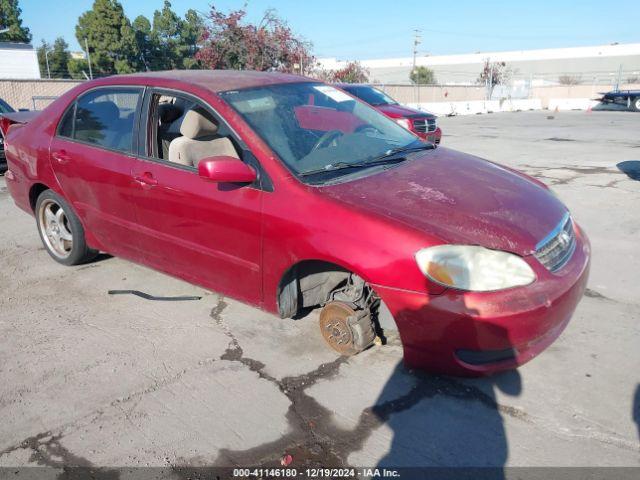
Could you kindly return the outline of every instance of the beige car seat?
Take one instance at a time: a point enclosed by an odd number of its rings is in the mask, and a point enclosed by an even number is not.
[[[178,164],[197,167],[201,159],[214,156],[228,156],[239,158],[235,148],[229,138],[217,136],[218,126],[203,109],[196,108],[187,112],[180,126],[180,132],[182,136],[172,140],[169,146],[169,161]]]

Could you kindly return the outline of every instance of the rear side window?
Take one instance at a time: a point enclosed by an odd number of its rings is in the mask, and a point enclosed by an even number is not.
[[[71,138],[73,137],[73,126],[75,111],[75,102],[67,111],[61,121],[58,128],[58,135]]]
[[[59,126],[59,135],[110,149],[129,153],[133,151],[134,126],[137,110],[142,97],[142,90],[133,88],[120,88],[116,89],[100,89],[92,91],[80,97],[76,102],[75,107],[70,108],[63,118]]]

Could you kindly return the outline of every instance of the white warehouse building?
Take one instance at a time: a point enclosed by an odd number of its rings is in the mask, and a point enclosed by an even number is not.
[[[41,79],[40,70],[36,51],[31,44],[18,43],[0,42],[0,79]]]
[[[579,83],[617,82],[619,76],[622,84],[631,79],[640,77],[640,43],[632,44],[615,44],[599,46],[475,53],[452,55],[424,55],[416,57],[416,65],[427,67],[434,71],[438,84],[472,84],[476,82],[486,60],[493,62],[504,62],[514,80],[531,81],[533,85],[554,84],[560,83],[560,77],[568,77]],[[359,62],[370,71],[370,82],[388,84],[410,84],[409,76],[413,63],[413,57],[397,58],[364,60]],[[333,58],[325,58],[318,61],[321,67],[328,70],[336,70],[344,67],[350,61]]]

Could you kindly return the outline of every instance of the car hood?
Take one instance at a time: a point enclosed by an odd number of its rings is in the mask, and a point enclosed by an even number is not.
[[[391,104],[387,105],[379,105],[374,107],[386,115],[393,118],[411,118],[415,117],[426,118],[436,118],[433,114],[408,107],[396,104]]]
[[[405,162],[393,168],[356,180],[318,188],[322,194],[375,215],[401,222],[430,236],[437,242],[475,245],[527,255],[533,252],[537,244],[558,225],[568,209],[544,187],[522,174],[470,155],[440,147],[436,149],[414,154]]]

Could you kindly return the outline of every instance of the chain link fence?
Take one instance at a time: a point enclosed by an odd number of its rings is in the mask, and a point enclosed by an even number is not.
[[[526,75],[508,72],[501,83],[494,85],[477,82],[477,72],[451,72],[448,76],[440,72],[440,77],[454,79],[448,83],[429,85],[415,85],[408,83],[372,83],[377,87],[384,91],[401,103],[467,102],[487,100],[501,101],[508,100],[541,99],[545,109],[551,99],[555,98],[582,99],[587,98],[591,99],[599,98],[601,93],[617,89],[624,90],[640,89],[640,71],[621,69],[614,71],[603,71],[539,73]]]

